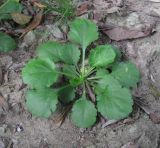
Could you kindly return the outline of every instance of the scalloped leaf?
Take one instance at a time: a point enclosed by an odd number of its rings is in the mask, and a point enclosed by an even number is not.
[[[98,29],[95,23],[91,22],[90,20],[79,18],[75,19],[72,23],[71,21],[70,27],[70,30],[68,36],[70,40],[81,45],[83,49],[86,49],[88,45],[89,45],[94,41],[98,39]]]
[[[75,64],[73,65],[77,64],[80,58],[80,54],[81,54],[79,49],[77,48],[79,47],[73,44],[65,44],[63,50],[62,50],[60,58],[61,60],[62,61],[67,64]]]
[[[107,76],[98,84],[98,88],[102,88],[98,90],[97,91],[97,106],[98,110],[104,117],[108,119],[112,119],[116,120],[121,119],[128,116],[132,111],[132,107],[133,103],[132,97],[129,89],[125,88],[122,88],[118,81],[111,76]]]
[[[96,121],[97,111],[93,103],[92,103],[85,98],[83,97],[81,98],[75,102],[72,109],[71,118],[74,124],[79,127],[86,128],[92,126],[95,122]]]
[[[98,110],[102,115],[108,119],[116,120],[124,118],[128,116],[132,111],[132,107],[133,103],[130,91],[126,88],[119,88],[111,89],[109,86],[104,93],[97,96],[97,102],[98,100],[97,106]]]
[[[136,64],[134,64],[130,62],[123,62],[119,63],[113,66],[112,72],[111,75],[117,79],[121,84],[122,86],[127,87],[135,87],[137,83],[140,79],[140,75],[139,71],[135,65]]]
[[[49,59],[54,61],[55,62],[59,62],[60,60],[60,54],[62,53],[60,53],[63,48],[64,48],[63,45],[59,44],[61,43],[50,41],[46,41],[48,42],[42,43],[42,44],[38,46],[36,50],[37,50],[38,57],[42,59],[46,59],[49,58]]]
[[[102,45],[98,46],[94,49],[91,50],[89,57],[89,62],[91,66],[96,67],[106,67],[110,65],[110,64],[114,62],[116,55],[116,54],[113,48],[111,47],[113,46],[107,45]]]
[[[56,106],[58,102],[57,95],[55,91],[49,88],[42,88],[44,89],[32,90],[28,90],[27,94],[26,95],[26,104],[28,109],[34,116],[47,118],[56,110]]]
[[[53,62],[49,60],[35,59],[33,59],[29,61],[23,69],[22,71],[22,75],[24,83],[28,84],[30,87],[34,88],[47,87],[51,86],[54,82],[56,82],[58,76],[56,72],[55,66]]]
[[[77,64],[78,60],[79,62],[80,56],[80,50],[79,52],[78,46],[77,46],[73,44],[66,44],[64,45],[57,42],[49,41],[48,42],[41,44],[37,49],[37,51],[39,58],[44,59],[50,58],[49,59],[54,61],[55,62],[60,62],[60,61],[65,63],[68,64]]]

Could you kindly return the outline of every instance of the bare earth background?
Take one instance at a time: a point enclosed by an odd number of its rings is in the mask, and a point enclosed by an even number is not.
[[[136,108],[131,118],[127,118],[132,122],[121,121],[115,124],[102,128],[103,122],[98,121],[96,125],[89,129],[80,129],[75,127],[71,122],[69,116],[65,120],[61,127],[57,127],[54,123],[52,119],[41,119],[32,117],[25,107],[25,102],[24,95],[27,87],[23,83],[21,77],[21,70],[27,61],[31,58],[35,56],[35,47],[42,41],[50,39],[60,39],[64,37],[58,28],[52,24],[47,24],[27,34],[22,41],[20,41],[17,49],[11,53],[7,54],[0,54],[0,64],[3,74],[3,80],[0,89],[0,148],[10,147],[17,148],[75,148],[85,147],[90,148],[137,148],[138,146],[141,148],[160,148],[160,125],[153,123],[147,114],[140,109]],[[126,26],[130,28],[137,28],[142,26],[149,25],[153,27],[156,32],[144,38],[137,38],[139,39],[120,41],[111,43],[120,47],[126,58],[130,59],[132,61],[137,65],[141,72],[142,78],[140,83],[137,89],[137,93],[152,107],[160,110],[160,41],[160,3],[152,2],[148,0],[124,0],[122,10],[118,13],[108,14],[104,20],[108,23],[121,26]],[[110,41],[106,35],[104,35],[102,40]],[[44,30],[49,33],[44,34]],[[43,34],[39,34],[40,31]]]

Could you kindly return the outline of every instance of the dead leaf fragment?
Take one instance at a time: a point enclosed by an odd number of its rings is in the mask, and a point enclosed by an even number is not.
[[[89,8],[89,3],[85,2],[86,3],[83,3],[79,6],[78,7],[76,12],[76,16],[80,16],[88,12]]]
[[[148,115],[152,121],[152,122],[156,124],[160,124],[160,110],[156,109],[152,109],[149,105],[144,105],[139,103],[137,104],[147,115],[148,113]]]
[[[117,41],[125,40],[130,39],[134,39],[148,36],[149,35],[153,32],[152,31],[151,26],[149,29],[149,27],[144,30],[145,31],[136,30],[132,30],[128,28],[122,27],[118,27],[108,30],[101,30],[111,39]]]
[[[40,11],[34,18],[32,22],[24,29],[22,35],[19,37],[21,38],[27,33],[32,30],[36,28],[40,23],[42,19],[43,15],[43,11]]]
[[[120,8],[121,10],[120,6],[121,8],[123,4],[123,0],[111,0],[113,1],[105,0],[93,0],[93,8],[94,6],[93,14],[94,20],[97,22],[104,18],[107,14],[118,12],[119,12]]]
[[[102,128],[104,128],[117,122],[121,120],[108,120],[107,122],[102,125]]]
[[[37,6],[39,8],[45,8],[48,7],[38,2],[34,2],[34,6]]]
[[[122,146],[121,148],[139,148],[138,144],[136,144],[132,142],[128,142],[128,143]]]
[[[24,25],[28,23],[31,19],[31,17],[17,12],[15,12],[11,14],[12,18],[17,24]]]
[[[134,93],[134,101],[137,106],[138,106],[149,116],[153,123],[158,124],[160,124],[160,110],[159,109],[155,107],[153,108],[144,101],[141,97],[142,96],[137,95],[137,97]]]
[[[160,3],[160,0],[150,0],[148,1]]]
[[[69,105],[65,108],[59,113],[58,114],[53,121],[54,124],[58,127],[60,127],[64,121],[68,113],[71,109],[72,105]]]

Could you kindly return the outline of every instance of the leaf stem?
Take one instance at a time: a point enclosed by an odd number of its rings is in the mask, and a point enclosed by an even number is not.
[[[93,67],[88,70],[89,71],[85,74],[85,78],[86,77],[90,75],[96,71],[96,69],[95,71]]]
[[[96,100],[95,94],[94,93],[92,89],[88,83],[89,82],[86,82],[86,86],[88,91],[88,93],[92,101],[95,102]]]
[[[66,76],[71,77],[69,74],[59,71],[56,71],[56,73],[61,74]]]
[[[72,85],[68,84],[66,85],[56,89],[57,93],[58,92],[63,89],[68,87]]]
[[[93,80],[103,78],[101,77],[91,77],[87,78],[87,80]]]
[[[85,73],[85,50],[86,50],[84,46],[82,49],[82,75],[86,74]]]

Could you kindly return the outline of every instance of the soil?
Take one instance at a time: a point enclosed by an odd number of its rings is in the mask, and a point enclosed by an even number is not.
[[[30,113],[26,109],[24,96],[27,89],[26,85],[23,82],[21,76],[21,70],[29,59],[35,56],[35,49],[38,44],[44,40],[61,38],[62,36],[59,32],[58,28],[53,29],[52,24],[49,24],[35,30],[26,35],[23,40],[19,41],[18,48],[13,52],[6,54],[0,54],[0,67],[2,71],[2,77],[0,72],[0,148],[53,148],[78,148],[82,147],[93,148],[138,148],[136,147],[145,148],[160,148],[160,125],[153,123],[147,114],[138,108],[136,107],[134,112],[131,117],[109,126],[103,127],[104,123],[99,121],[92,128],[84,129],[76,128],[72,123],[68,115],[61,127],[57,127],[53,122],[53,118],[47,119],[43,119],[32,117]],[[107,22],[117,25],[125,26],[133,28],[141,27],[145,24],[153,26],[155,31],[154,33],[144,38],[140,38],[132,40],[128,40],[117,42],[110,42],[120,47],[125,57],[135,63],[141,72],[141,81],[136,89],[136,91],[152,108],[160,110],[160,42],[160,9],[159,14],[154,12],[160,5],[160,3],[155,3],[148,0],[125,0],[123,3],[125,7],[122,13],[109,14],[106,18],[106,22]],[[108,36],[103,36],[103,40],[109,41]],[[43,33],[44,30],[49,33],[51,32],[51,36]],[[127,144],[131,146],[124,145]]]

